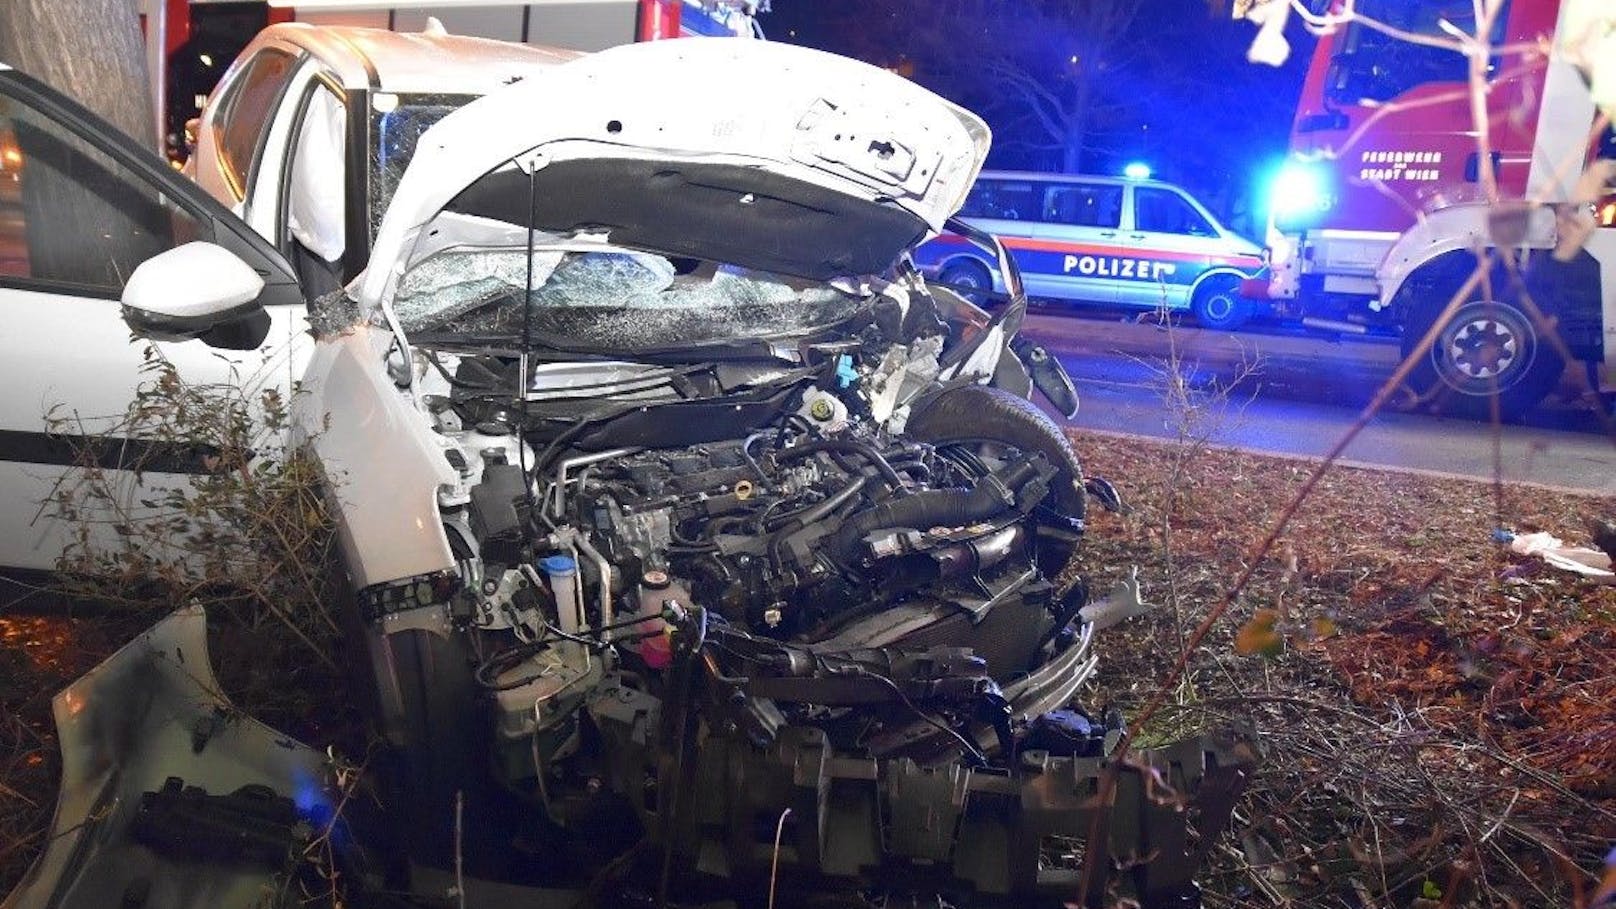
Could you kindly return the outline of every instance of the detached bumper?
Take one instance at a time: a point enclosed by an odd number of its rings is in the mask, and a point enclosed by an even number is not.
[[[150,909],[229,909],[277,905],[272,881],[292,863],[295,841],[315,831],[316,818],[329,817],[331,801],[323,787],[323,759],[317,752],[249,718],[224,700],[208,660],[205,611],[194,606],[175,612],[56,696],[53,706],[62,755],[61,787],[47,848],[21,883],[0,905],[4,909],[97,909],[135,905]]]

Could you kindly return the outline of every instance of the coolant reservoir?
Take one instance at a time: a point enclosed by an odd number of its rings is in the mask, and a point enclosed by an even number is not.
[[[539,565],[547,576],[555,600],[559,628],[566,634],[577,634],[582,625],[579,607],[580,602],[577,567],[573,558],[565,555],[553,555],[540,560]]]
[[[688,592],[663,570],[648,570],[642,576],[639,588],[639,604],[638,615],[647,619],[630,627],[626,633],[630,635],[639,635],[654,631],[659,633],[636,640],[631,645],[651,669],[664,669],[671,661],[671,644],[666,634],[666,624],[661,617],[664,602],[671,599],[683,602],[688,602]]]

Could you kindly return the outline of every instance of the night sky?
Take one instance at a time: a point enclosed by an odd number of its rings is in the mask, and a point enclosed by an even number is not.
[[[1212,13],[1206,0],[1137,0],[1139,12],[1117,50],[1116,66],[1100,81],[1108,96],[1103,135],[1091,136],[1080,167],[1084,172],[1117,173],[1130,161],[1147,161],[1158,177],[1186,185],[1238,229],[1250,234],[1261,221],[1261,191],[1286,147],[1291,119],[1314,42],[1293,21],[1291,61],[1279,70],[1247,63],[1244,55],[1256,30],[1252,23],[1231,21],[1226,11]],[[1033,147],[1038,130],[1028,122],[1024,105],[973,72],[973,39],[996,26],[1022,47],[1032,41],[1028,60],[1064,60],[1064,46],[1039,55],[1035,37],[1019,31],[1013,16],[1019,0],[987,5],[1004,19],[995,23],[950,21],[939,13],[949,2],[920,3],[915,0],[773,0],[773,11],[760,19],[770,40],[802,44],[905,70],[917,81],[984,116],[994,129],[995,145],[988,167],[1061,171],[1060,153]],[[1079,23],[1062,23],[1068,29],[1049,40],[1079,43],[1090,37]],[[958,56],[927,57],[927,45],[959,48]],[[1084,0],[1042,0],[1047,9],[1081,7]],[[1041,77],[1037,63],[1028,62],[1029,74]]]

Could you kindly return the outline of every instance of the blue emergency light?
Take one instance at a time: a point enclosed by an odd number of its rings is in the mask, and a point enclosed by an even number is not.
[[[1336,201],[1328,173],[1323,166],[1315,162],[1291,160],[1285,162],[1271,178],[1268,202],[1276,227],[1283,231],[1308,229],[1317,224],[1334,206]]]

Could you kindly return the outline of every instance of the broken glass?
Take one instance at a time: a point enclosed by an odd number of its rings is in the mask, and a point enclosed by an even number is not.
[[[497,250],[446,253],[430,257],[404,274],[394,304],[394,311],[405,331],[441,328],[471,311],[499,300],[518,297],[529,279],[522,251]],[[544,283],[563,258],[559,252],[539,251],[533,255],[532,279],[536,286]]]
[[[400,180],[413,157],[421,135],[445,116],[475,99],[473,95],[453,94],[400,93],[374,96],[372,128],[375,144],[371,150],[370,192],[368,202],[371,236],[375,235]]]
[[[534,254],[533,289],[528,297],[534,331],[593,346],[633,348],[666,347],[671,340],[690,343],[799,334],[846,319],[864,306],[864,299],[828,287],[737,267],[608,248],[596,251],[539,251]],[[405,274],[395,308],[404,330],[521,334],[525,315],[519,303],[527,277],[521,250],[450,252],[435,255]]]

